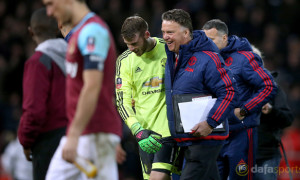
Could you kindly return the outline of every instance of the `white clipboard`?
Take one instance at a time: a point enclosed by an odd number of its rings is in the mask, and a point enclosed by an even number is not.
[[[209,112],[214,105],[217,99],[208,94],[177,94],[172,96],[173,109],[175,128],[175,132],[178,133],[189,133],[194,126],[200,122],[206,120]],[[222,132],[226,131],[225,126],[225,122],[224,122],[220,124],[220,125],[213,129],[213,132]]]
[[[186,102],[178,103],[182,125],[185,133],[191,132],[193,127],[197,124],[203,121],[206,121],[209,112],[214,105],[217,99],[210,96],[204,96],[206,97],[201,97],[193,98],[191,102]],[[214,129],[223,128],[223,127],[222,123]]]

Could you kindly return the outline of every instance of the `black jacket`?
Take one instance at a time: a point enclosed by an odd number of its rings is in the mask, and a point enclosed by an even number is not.
[[[275,155],[280,155],[279,144],[280,139],[283,129],[291,125],[294,118],[291,110],[287,103],[286,95],[282,89],[278,85],[278,90],[277,94],[274,99],[269,102],[273,107],[272,111],[268,115],[261,113],[261,118],[260,125],[258,128],[258,146],[257,159],[265,159],[273,157]],[[277,76],[277,73],[272,73],[273,76]]]

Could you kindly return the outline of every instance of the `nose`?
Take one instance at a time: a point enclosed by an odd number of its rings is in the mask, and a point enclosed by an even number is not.
[[[53,11],[51,7],[46,7],[47,15],[49,16],[53,16]]]
[[[163,33],[163,39],[166,40],[170,37],[166,34],[168,33]]]

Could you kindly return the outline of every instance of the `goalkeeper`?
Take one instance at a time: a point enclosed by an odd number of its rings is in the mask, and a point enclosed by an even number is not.
[[[142,18],[138,16],[131,16],[126,19],[122,25],[121,34],[125,44],[129,48],[119,56],[116,65],[116,97],[119,114],[131,130],[139,145],[139,151],[144,179],[154,179],[169,180],[171,171],[175,171],[174,163],[178,149],[170,134],[166,112],[164,80],[166,57],[164,40],[155,37],[151,37],[148,28],[147,22]],[[135,108],[132,107],[132,100],[134,100]],[[163,140],[165,143],[161,144]]]

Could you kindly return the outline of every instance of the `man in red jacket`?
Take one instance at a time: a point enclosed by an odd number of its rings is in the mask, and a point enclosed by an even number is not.
[[[59,143],[61,138],[65,133],[66,126],[68,121],[66,116],[65,87],[65,70],[64,63],[67,47],[67,43],[62,39],[55,39],[58,31],[57,24],[55,19],[48,17],[46,13],[46,8],[36,10],[32,15],[29,30],[33,39],[38,45],[33,55],[26,61],[24,70],[23,81],[23,112],[18,131],[18,137],[24,149],[25,156],[29,161],[33,161],[33,175],[34,179],[44,179],[51,159]]]

